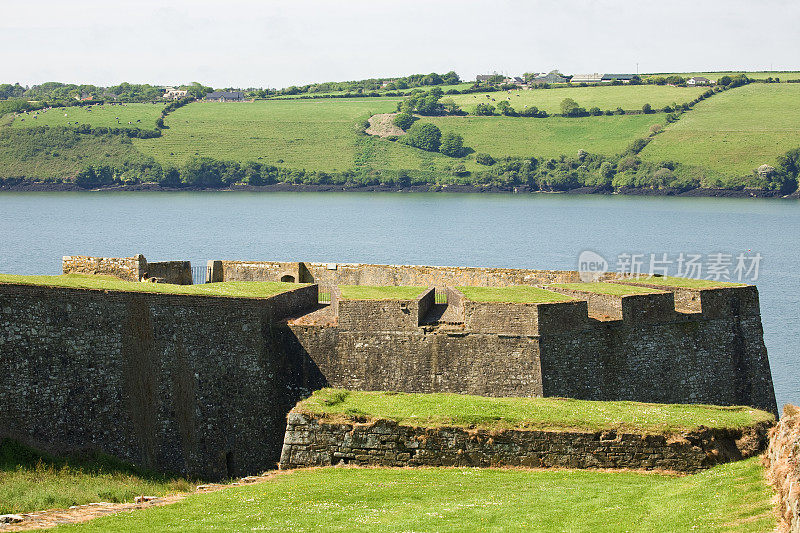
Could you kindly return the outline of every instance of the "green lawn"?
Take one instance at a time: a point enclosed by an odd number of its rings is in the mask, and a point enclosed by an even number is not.
[[[434,123],[444,132],[454,132],[463,135],[465,145],[478,152],[486,152],[496,158],[507,156],[536,157],[550,158],[565,155],[574,156],[581,149],[591,153],[611,155],[623,152],[633,140],[648,136],[651,125],[664,123],[664,114],[608,116],[577,118],[475,117],[446,117],[424,118],[420,121]]]
[[[739,287],[745,286],[747,284],[718,281],[703,279],[696,279],[667,276],[628,278],[620,281],[636,284],[636,283],[662,285],[670,287],[696,289],[716,288]]]
[[[371,300],[391,299],[398,300],[413,300],[420,296],[427,287],[417,286],[371,286],[349,285],[338,285],[342,299]]]
[[[100,501],[113,502],[130,502],[138,495],[161,495],[192,490],[193,486],[191,482],[145,471],[131,466],[109,457],[95,454],[83,454],[79,457],[56,457],[36,451],[9,439],[5,439],[0,442],[0,514],[13,513],[23,513],[54,508],[60,508]]]
[[[562,294],[530,286],[511,286],[509,287],[457,287],[464,295],[468,300],[479,302],[498,302],[521,303],[542,303],[566,301],[572,300],[571,298]]]
[[[659,293],[664,292],[657,289],[601,282],[591,282],[587,283],[566,283],[552,284],[551,287],[589,292],[599,294],[619,296],[623,296],[639,294],[646,294]]]
[[[378,169],[441,170],[452,164],[454,160],[438,153],[431,153],[381,139],[357,134],[356,126],[374,114],[393,112],[400,97],[302,100],[272,100],[249,103],[194,103],[181,108],[169,115],[165,121],[168,128],[159,139],[134,139],[135,147],[162,163],[181,165],[193,156],[208,156],[223,160],[254,161],[297,169],[332,171],[363,168]]]
[[[744,176],[749,174],[761,164],[775,165],[777,157],[789,150],[800,147],[800,84],[752,84],[723,92],[696,105],[692,111],[683,115],[679,121],[669,126],[650,143],[640,154],[643,159],[654,161],[668,160],[708,168],[734,176]]]
[[[756,79],[765,79],[769,77],[778,77],[782,81],[793,79],[800,79],[800,71],[793,71],[789,72],[777,71],[758,72],[752,71],[748,72],[740,71],[726,71],[722,72],[700,72],[678,73],[676,74],[687,79],[694,76],[702,76],[714,81],[718,80],[721,77],[727,75],[732,77],[742,74],[746,74],[749,78]],[[653,74],[641,75],[643,79],[654,77],[664,77],[672,75],[670,72],[666,74]]]
[[[182,285],[123,281],[110,276],[105,276],[73,274],[54,276],[40,275],[22,275],[0,274],[0,283],[35,285],[70,288],[133,292],[207,296],[250,298],[264,298],[307,285],[294,283],[234,281],[192,285]]]
[[[63,527],[63,531],[125,531],[130,533],[158,531],[263,531],[464,532],[504,531],[593,533],[715,531],[760,532],[773,530],[777,524],[770,500],[773,493],[767,485],[757,458],[719,466],[695,475],[675,477],[647,473],[564,470],[533,471],[517,469],[421,468],[414,469],[330,468],[298,470],[280,474],[265,483],[242,486],[188,498],[176,504],[101,518],[73,527]]]
[[[155,129],[155,123],[165,105],[161,104],[141,103],[127,103],[119,105],[108,104],[92,106],[78,106],[66,108],[56,108],[25,113],[15,118],[11,127],[56,126],[73,126],[77,124],[89,124],[94,127],[137,128],[151,130]]]
[[[619,86],[604,85],[595,87],[570,87],[540,90],[517,90],[457,95],[445,95],[442,99],[451,99],[470,114],[478,103],[488,103],[495,106],[502,100],[507,100],[517,112],[523,111],[526,106],[534,106],[551,114],[561,113],[560,103],[566,98],[571,98],[587,110],[596,106],[603,110],[616,110],[619,106],[625,110],[641,110],[644,103],[649,103],[653,108],[660,109],[667,105],[678,104],[689,102],[704,92],[707,88],[685,88],[651,85],[623,85]]]
[[[428,427],[449,426],[492,428],[518,428],[552,430],[576,430],[599,431],[612,429],[654,433],[665,433],[696,428],[700,426],[719,428],[740,428],[763,420],[774,420],[773,415],[750,407],[725,407],[701,405],[653,404],[634,402],[605,402],[555,398],[499,398],[443,393],[417,394],[389,392],[364,392],[335,389],[322,389],[297,404],[296,409],[307,412],[328,414],[335,419],[345,419],[353,415],[395,420],[404,425]]]

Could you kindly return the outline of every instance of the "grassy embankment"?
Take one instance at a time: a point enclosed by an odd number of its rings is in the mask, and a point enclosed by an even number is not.
[[[500,398],[444,393],[416,394],[389,392],[364,392],[335,389],[323,389],[297,404],[296,409],[306,412],[322,414],[337,418],[347,418],[354,415],[394,420],[403,425],[429,427],[454,426],[490,429],[517,428],[548,430],[583,430],[587,431],[626,430],[651,433],[666,433],[694,429],[701,425],[713,428],[741,428],[757,422],[774,419],[773,415],[750,407],[727,407],[700,405],[652,404],[637,402],[605,402],[555,398]]]
[[[649,532],[706,531],[769,532],[777,525],[771,503],[772,491],[767,485],[757,458],[722,465],[695,475],[676,477],[645,473],[566,470],[531,471],[519,469],[419,468],[415,469],[343,468],[306,469],[283,473],[266,482],[202,495],[194,495],[174,505],[101,518],[75,527],[63,527],[64,531],[125,531],[130,533],[155,531],[321,531],[433,531],[442,532],[489,531]]]
[[[623,86],[602,85],[595,87],[570,87],[542,90],[518,90],[458,95],[445,95],[442,99],[451,99],[465,110],[471,112],[478,103],[488,103],[495,106],[502,100],[506,100],[519,113],[526,107],[534,106],[551,114],[561,113],[560,103],[566,98],[571,98],[587,110],[595,106],[604,111],[615,110],[619,107],[627,111],[640,111],[645,103],[649,103],[653,109],[661,109],[668,105],[681,104],[691,101],[704,92],[707,88],[685,88],[653,85]]]
[[[456,287],[469,300],[479,302],[533,303],[546,303],[572,300],[570,297],[550,291],[530,286],[490,287],[464,287]]]
[[[339,290],[343,299],[367,300],[379,300],[383,299],[404,300],[413,300],[420,296],[427,287],[417,286],[371,286],[349,285],[340,285]]]
[[[551,284],[552,287],[607,295],[618,296],[624,296],[640,294],[647,294],[660,293],[665,292],[660,290],[646,287],[642,287],[601,282],[589,282],[587,283],[563,283]]]
[[[724,92],[697,104],[691,112],[684,114],[679,121],[669,126],[650,143],[641,153],[642,159],[654,161],[667,160],[706,168],[734,176],[746,176],[762,164],[775,165],[777,157],[792,149],[800,147],[800,108],[797,104],[800,99],[800,84],[752,84]]]
[[[41,275],[22,275],[0,274],[0,284],[18,284],[81,289],[88,289],[110,291],[151,293],[204,296],[249,298],[267,298],[283,292],[308,285],[294,283],[233,281],[208,284],[185,285],[133,282],[122,280],[109,276],[73,274],[53,276]]]
[[[629,278],[621,280],[627,283],[640,284],[651,284],[677,288],[698,289],[707,289],[720,288],[739,287],[746,286],[746,284],[702,279],[683,278],[670,276],[659,276],[649,277]]]
[[[30,512],[52,508],[60,508],[100,501],[111,502],[123,502],[132,501],[136,495],[151,495],[158,496],[172,493],[190,491],[193,487],[193,483],[184,479],[174,478],[133,467],[108,456],[94,454],[71,457],[56,457],[36,451],[13,441],[6,439],[0,441],[0,514]]]

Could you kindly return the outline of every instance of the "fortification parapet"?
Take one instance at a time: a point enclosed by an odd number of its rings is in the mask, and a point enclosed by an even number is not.
[[[150,280],[165,283],[184,285],[192,284],[192,271],[190,261],[175,261],[149,262],[141,253],[131,257],[117,258],[82,256],[63,256],[62,261],[62,274],[110,275],[126,281],[145,281]]]
[[[562,333],[566,331],[586,328],[588,324],[588,315],[587,302],[578,300],[562,302],[532,303],[478,302],[465,299],[463,302],[465,330],[474,332],[531,336]]]
[[[423,291],[416,299],[347,299],[337,295],[337,304],[338,327],[343,330],[372,331],[387,331],[417,329],[421,324],[423,319],[434,302],[435,289],[431,287]]]
[[[675,303],[673,293],[653,290],[653,292],[638,294],[610,294],[587,289],[586,290],[556,287],[548,287],[548,289],[583,300],[587,301],[589,314],[596,318],[604,318],[632,323],[649,323],[668,322],[676,319]]]

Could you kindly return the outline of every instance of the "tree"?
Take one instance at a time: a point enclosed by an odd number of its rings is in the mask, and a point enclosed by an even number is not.
[[[642,107],[642,112],[646,114],[649,114],[653,112],[652,107],[649,103],[645,103]]]
[[[476,163],[486,166],[490,166],[495,164],[495,160],[488,154],[484,153],[477,153],[476,156]]]
[[[407,112],[402,112],[394,117],[393,122],[395,125],[404,130],[408,130],[414,122],[414,116]]]
[[[433,124],[427,123],[422,124],[417,122],[412,125],[408,131],[407,135],[402,138],[400,142],[430,152],[438,152],[441,142],[441,132],[439,128]]]
[[[450,157],[460,157],[464,153],[463,141],[463,137],[457,133],[447,132],[441,138],[441,142],[439,150],[441,153]]]
[[[585,109],[579,106],[577,102],[570,98],[565,98],[560,105],[563,116],[572,117],[585,116],[587,113]]]
[[[107,166],[95,166],[89,165],[83,169],[76,175],[75,182],[77,185],[83,188],[89,188],[100,187],[106,185],[110,185],[114,183],[114,179],[113,170]]]
[[[599,116],[603,114],[602,110],[599,107],[595,106],[590,109],[589,113],[594,116]]]
[[[501,100],[497,105],[497,109],[502,115],[507,116],[517,116],[516,112],[511,106],[509,102],[505,100]]]
[[[495,107],[490,104],[486,103],[478,103],[475,109],[475,115],[482,116],[489,116],[494,115]]]

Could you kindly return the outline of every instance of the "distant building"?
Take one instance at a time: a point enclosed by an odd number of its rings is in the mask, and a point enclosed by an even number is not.
[[[615,80],[619,81],[623,83],[629,83],[637,76],[634,74],[604,74],[600,80],[605,83],[610,83]]]
[[[571,78],[570,82],[574,84],[577,83],[598,83],[602,82],[603,76],[597,72],[592,74],[576,74]]]
[[[561,74],[558,70],[554,70],[548,73],[541,73],[534,77],[530,83],[535,85],[550,84],[565,83],[567,82],[567,78]]]
[[[209,93],[205,96],[205,101],[227,102],[231,102],[244,101],[244,93],[240,91],[217,91]]]
[[[496,75],[490,74],[486,75],[477,75],[476,80],[476,82],[481,83],[487,83],[491,82]]]
[[[518,76],[516,76],[512,78],[510,83],[517,86],[521,86],[520,87],[525,85],[525,82],[523,78]]]
[[[189,91],[185,90],[181,90],[176,88],[166,88],[163,97],[165,99],[169,99],[176,100],[187,97]]]
[[[686,86],[708,85],[712,85],[714,83],[710,79],[700,76],[689,78],[686,82]]]

